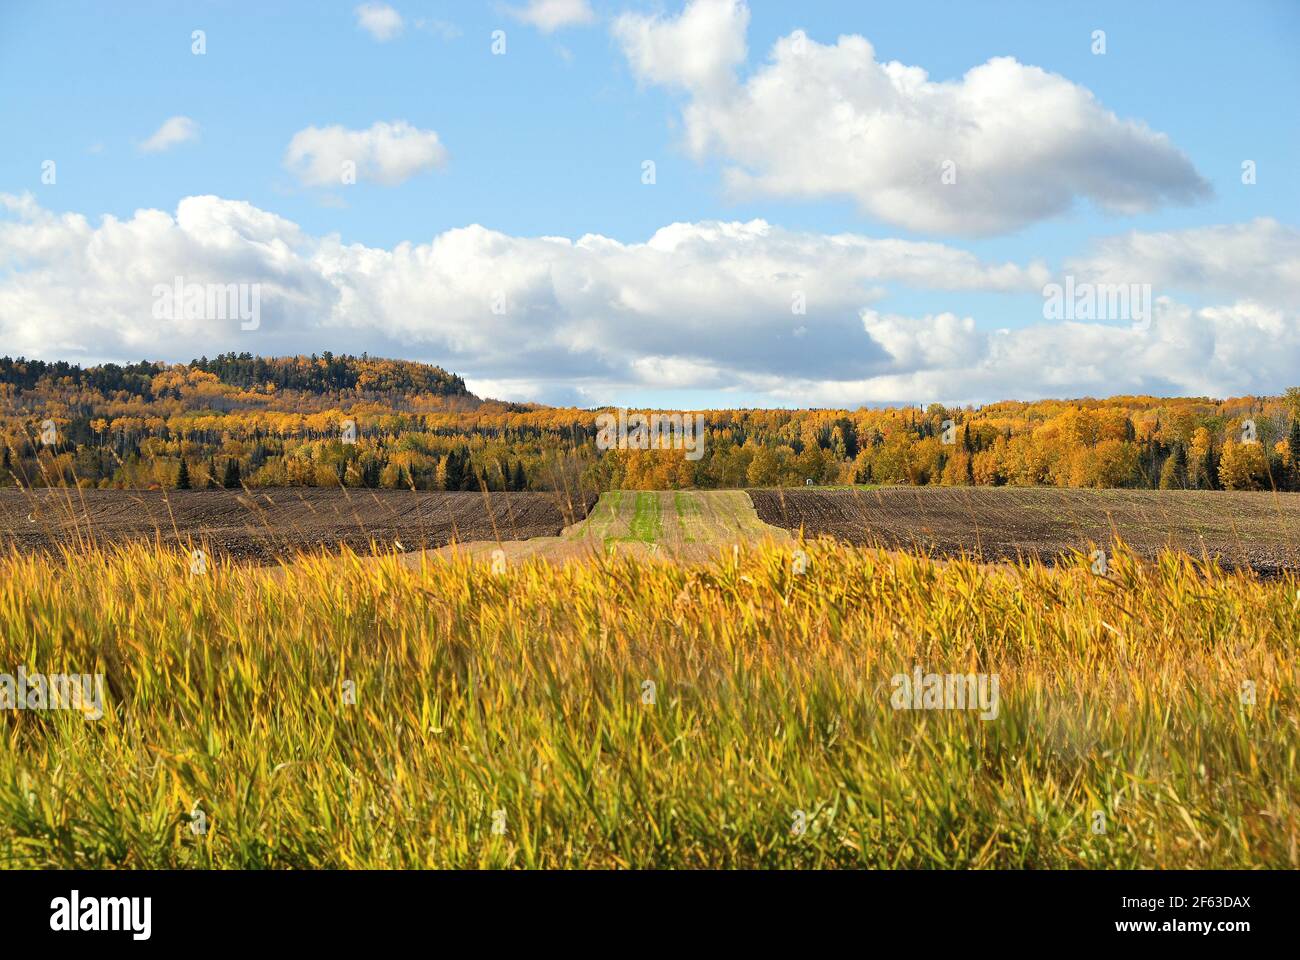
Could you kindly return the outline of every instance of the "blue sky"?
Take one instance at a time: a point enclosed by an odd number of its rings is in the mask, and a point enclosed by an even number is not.
[[[1090,92],[1105,110],[1164,135],[1207,187],[1191,202],[1157,200],[1141,211],[1119,214],[1078,195],[1066,211],[991,230],[938,227],[908,217],[883,217],[853,196],[770,190],[740,196],[727,188],[727,168],[752,163],[737,147],[693,151],[683,110],[706,94],[637,70],[617,21],[628,14],[662,26],[683,15],[683,5],[590,1],[590,15],[548,31],[518,17],[527,0],[510,3],[392,3],[401,31],[379,40],[360,25],[356,3],[7,3],[0,8],[1,193],[33,200],[43,215],[81,214],[94,228],[105,214],[124,221],[149,208],[175,216],[182,198],[208,195],[241,202],[296,225],[305,235],[389,251],[474,224],[513,238],[596,235],[640,245],[668,224],[756,220],[798,235],[852,235],[942,244],[993,264],[1042,262],[1054,275],[1069,258],[1087,258],[1105,238],[1277,221],[1290,248],[1298,215],[1300,5],[1289,3],[815,3],[795,5],[754,0],[745,7],[747,56],[733,71],[738,85],[763,68],[773,44],[797,29],[828,50],[841,35],[861,34],[873,46],[876,60],[923,68],[932,83],[955,82],[992,57],[1011,57]],[[683,346],[677,361],[710,367],[701,375],[627,376],[617,371],[637,358],[603,356],[584,387],[581,364],[545,366],[550,353],[580,350],[574,342],[544,345],[535,372],[455,346],[455,333],[388,332],[377,319],[360,335],[302,325],[264,343],[223,328],[206,337],[134,331],[123,345],[107,335],[42,342],[32,327],[8,329],[0,353],[59,351],[66,359],[188,358],[186,351],[391,348],[445,365],[515,398],[574,402],[803,404],[773,387],[781,369],[747,357],[729,372],[725,349],[707,355]],[[391,184],[312,185],[285,167],[286,148],[299,130],[339,126],[355,132],[396,120],[435,134],[446,161]],[[871,309],[903,318],[947,312],[972,319],[978,332],[1041,326],[1043,298],[1034,284],[952,290],[886,276],[869,283]],[[882,403],[894,393],[951,383],[953,371],[897,368],[819,377],[814,358],[806,358],[796,378],[813,398]],[[980,400],[1059,388],[1130,389],[1139,373],[1127,369],[1111,379],[1103,368],[1096,378],[1022,384],[1010,369],[948,399]],[[32,294],[16,280],[73,285],[77,280],[0,244],[1,306],[29,305]],[[1258,291],[1191,284],[1158,289],[1193,311],[1257,298]],[[1152,370],[1145,382],[1179,389],[1268,390],[1279,384],[1238,370],[1218,383]],[[172,117],[188,118],[197,136],[155,153],[140,147]],[[1195,262],[1152,266],[1151,278],[1199,276]],[[68,297],[90,309],[112,296],[98,289]],[[191,31],[206,32],[206,54],[191,53]],[[492,31],[505,30],[506,54],[492,55]],[[1256,162],[1257,183],[1243,186],[1241,163]],[[57,182],[42,183],[42,162],[57,162]],[[1092,52],[1093,30],[1105,30],[1105,55]],[[654,185],[641,183],[644,160],[656,163]]]

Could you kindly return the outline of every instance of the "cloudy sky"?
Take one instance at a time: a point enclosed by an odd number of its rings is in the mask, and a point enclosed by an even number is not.
[[[0,19],[0,354],[72,361],[183,360],[233,350],[269,355],[331,351],[425,359],[462,374],[481,395],[554,403],[689,406],[816,406],[1146,393],[1219,396],[1273,392],[1300,381],[1300,169],[1300,5],[1288,2],[1095,4],[569,0],[285,4],[8,2]],[[256,329],[213,315],[158,314],[159,287],[255,284],[261,300]],[[1078,292],[1110,284],[1149,289],[1151,311],[1052,312],[1050,290],[1067,282]]]

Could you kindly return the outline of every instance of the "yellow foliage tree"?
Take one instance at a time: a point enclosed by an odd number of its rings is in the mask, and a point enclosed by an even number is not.
[[[1219,466],[1219,481],[1223,488],[1229,490],[1255,490],[1264,489],[1268,483],[1268,464],[1263,445],[1257,442],[1251,443],[1238,443],[1230,439],[1225,442]]]

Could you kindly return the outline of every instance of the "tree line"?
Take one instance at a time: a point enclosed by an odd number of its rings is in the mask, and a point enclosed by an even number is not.
[[[575,482],[591,490],[854,484],[985,485],[1207,489],[1300,490],[1300,387],[1276,396],[1220,399],[1137,396],[995,403],[977,407],[912,406],[831,410],[706,410],[703,455],[696,460],[667,447],[598,450],[596,416],[600,411],[481,400],[466,389],[463,379],[429,364],[326,354],[272,359],[233,353],[177,365],[150,363],[88,367],[0,357],[0,484],[202,489],[238,487],[317,486],[509,491],[557,489]]]

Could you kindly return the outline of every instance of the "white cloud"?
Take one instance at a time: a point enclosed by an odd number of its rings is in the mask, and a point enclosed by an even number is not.
[[[1138,234],[1100,244],[1083,279],[1103,278],[1118,243],[1149,251],[1151,270],[1192,277],[1198,255],[1223,297],[1200,307],[1159,295],[1150,330],[1100,323],[1042,322],[1037,299],[1050,274],[1045,264],[991,263],[944,244],[788,231],[760,221],[672,223],[638,244],[602,237],[516,237],[474,226],[443,232],[428,243],[379,248],[308,234],[293,223],[247,203],[206,196],[184,198],[174,214],[152,209],[92,224],[84,216],[46,211],[30,196],[0,196],[0,338],[6,353],[73,360],[185,359],[234,349],[271,355],[328,349],[431,360],[512,398],[597,404],[631,390],[741,391],[771,403],[800,405],[1143,393],[1228,395],[1276,391],[1294,382],[1300,363],[1300,231],[1268,221],[1151,236]],[[244,333],[235,321],[155,320],[151,310],[153,288],[181,276],[189,283],[261,283],[261,327]],[[884,307],[885,285],[936,291],[1029,294],[1031,326],[989,332],[962,313],[939,312],[913,317]],[[1252,290],[1264,245],[1273,251],[1275,283],[1267,294]],[[807,300],[805,314],[792,308],[799,293]]]
[[[804,378],[753,377],[746,382],[747,389],[766,393],[775,403],[825,406],[934,401],[955,403],[1131,394],[1213,396],[1276,393],[1295,382],[1300,356],[1300,315],[1246,300],[1219,307],[1196,309],[1165,299],[1157,302],[1155,321],[1150,330],[1090,323],[1065,322],[983,333],[976,331],[971,320],[952,317],[864,317],[864,327],[890,354],[892,361],[872,378],[833,381]]]
[[[734,82],[734,70],[745,61],[747,53],[745,38],[749,20],[749,9],[738,0],[698,0],[687,5],[681,15],[672,19],[627,13],[615,19],[612,29],[638,78],[649,83],[680,86],[704,95],[719,95]]]
[[[861,314],[864,331],[888,354],[887,368],[896,371],[912,371],[920,369],[961,369],[986,349],[986,338],[976,332],[974,319],[967,317],[961,318],[951,313],[925,316],[919,319],[892,314],[883,314],[871,309],[864,309]]]
[[[747,7],[739,0],[693,0],[678,17],[669,19],[626,14],[612,28],[635,74],[644,82],[683,88],[688,96],[683,115],[688,147],[697,158],[716,154],[731,162],[724,175],[736,194],[808,198],[845,196],[882,221],[919,231],[973,235],[1004,232],[1065,213],[1080,199],[1111,213],[1131,214],[1206,197],[1210,187],[1166,136],[1135,120],[1123,120],[1101,105],[1090,91],[1060,76],[1008,57],[994,58],[952,81],[933,81],[921,67],[878,61],[870,41],[860,36],[841,36],[834,45],[820,44],[798,30],[775,42],[769,61],[742,82],[737,73],[746,56]]]
[[[389,5],[381,2],[369,2],[356,7],[354,11],[358,27],[369,33],[376,41],[385,42],[398,36],[403,31],[404,21],[399,12]]]
[[[138,147],[142,153],[155,153],[167,150],[179,144],[199,139],[199,125],[189,117],[177,115],[169,118],[147,139]]]
[[[587,0],[529,0],[524,6],[507,8],[510,15],[519,21],[530,24],[544,33],[549,34],[563,27],[588,24],[595,20],[595,16]]]
[[[1132,232],[1100,241],[1092,254],[1067,260],[1066,269],[1096,282],[1118,284],[1147,283],[1158,289],[1174,288],[1209,296],[1248,295],[1281,305],[1300,305],[1300,232],[1267,217],[1246,223],[1211,226],[1174,231],[1146,233]]]
[[[446,163],[447,152],[435,131],[419,129],[403,120],[392,122],[377,122],[365,130],[350,130],[338,125],[323,128],[307,127],[294,135],[286,151],[283,164],[307,186],[337,186],[345,182],[344,174],[348,164],[353,165],[357,182],[370,181],[387,186],[397,185],[420,173],[442,167]]]

